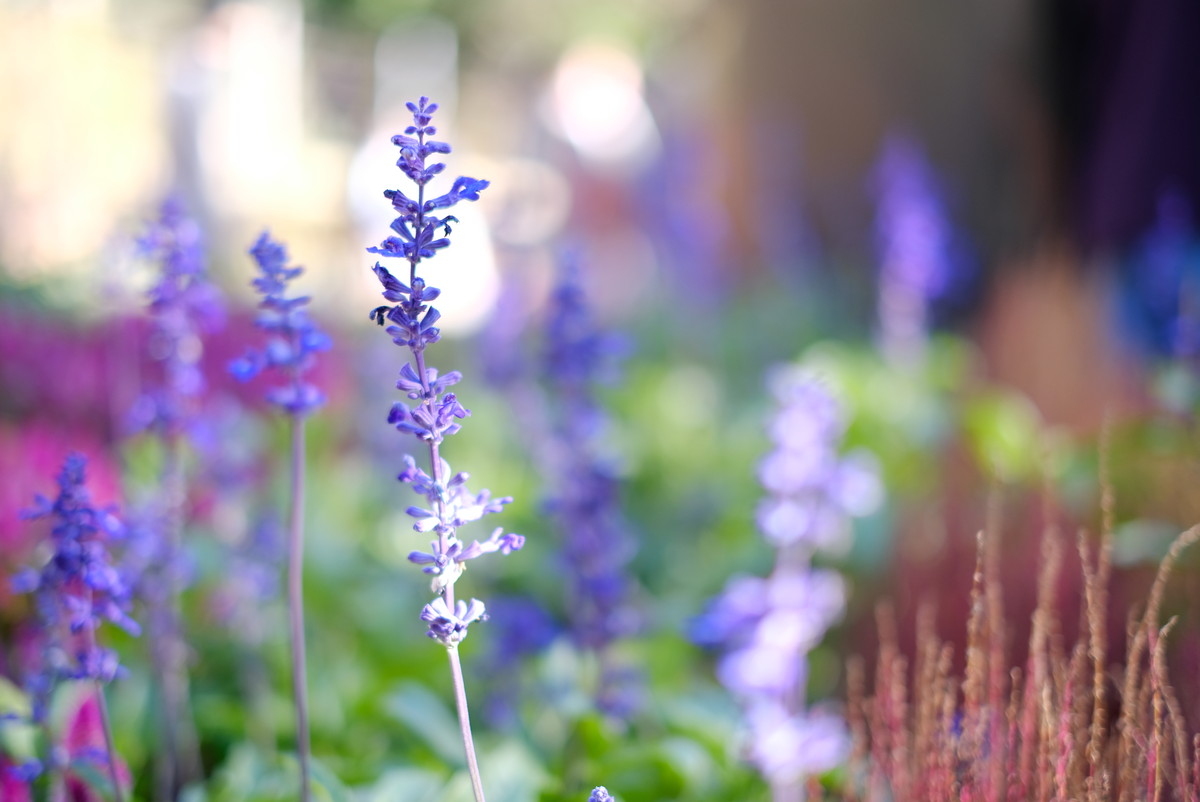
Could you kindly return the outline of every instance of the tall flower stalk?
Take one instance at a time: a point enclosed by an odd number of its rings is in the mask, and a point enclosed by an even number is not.
[[[775,567],[769,577],[735,577],[696,626],[696,640],[723,648],[717,667],[718,679],[738,698],[745,715],[748,733],[747,756],[769,783],[775,802],[797,802],[803,799],[805,778],[838,765],[848,752],[849,736],[842,718],[807,706],[807,656],[844,611],[845,595],[843,580],[835,571],[812,566],[815,552],[843,548],[848,536],[848,517],[866,513],[878,502],[880,487],[867,457],[838,453],[845,424],[840,406],[824,386],[801,370],[781,368],[771,378],[771,388],[780,407],[768,430],[774,447],[760,465],[759,478],[768,493],[757,511],[759,529],[776,551]]]
[[[172,800],[183,786],[200,777],[201,765],[197,735],[190,710],[187,647],[182,635],[180,596],[184,585],[182,562],[186,490],[183,459],[185,442],[194,426],[206,384],[200,363],[203,350],[201,335],[222,325],[224,313],[220,292],[208,281],[200,228],[174,196],[163,203],[159,217],[138,242],[139,253],[159,265],[159,276],[148,292],[151,320],[150,349],[161,369],[161,379],[146,390],[136,402],[130,416],[132,428],[148,430],[162,440],[164,457],[160,481],[161,511],[156,517],[155,554],[149,571],[140,580],[140,592],[147,602],[150,649],[162,700],[161,716],[164,745],[156,751],[155,799]]]
[[[123,535],[123,528],[113,509],[93,506],[86,488],[86,458],[79,454],[69,454],[57,479],[59,489],[55,500],[39,495],[33,508],[22,514],[26,519],[46,519],[51,522],[51,555],[40,569],[24,569],[12,581],[15,592],[34,593],[43,637],[43,664],[30,683],[33,694],[33,720],[46,731],[51,777],[51,798],[60,798],[64,789],[63,770],[54,757],[56,750],[46,713],[54,688],[62,679],[93,682],[105,744],[106,762],[115,801],[122,802],[124,795],[103,686],[117,675],[120,669],[116,653],[100,646],[95,633],[102,623],[108,621],[137,636],[141,628],[127,615],[131,604],[131,592],[120,573],[114,568],[108,550],[108,542]]]
[[[903,137],[893,136],[887,140],[875,170],[877,210],[876,229],[879,264],[879,293],[878,306],[880,347],[889,358],[901,364],[920,361],[924,353],[930,325],[931,306],[951,294],[965,278],[953,260],[953,233],[945,206],[932,169],[915,143]]]
[[[231,365],[230,370],[239,380],[247,380],[266,370],[275,369],[284,375],[286,382],[269,391],[268,400],[283,410],[290,420],[290,463],[287,586],[296,733],[301,782],[301,799],[306,802],[311,798],[311,743],[308,719],[307,681],[303,597],[303,575],[305,456],[305,418],[325,401],[318,388],[304,381],[304,375],[312,366],[315,354],[329,348],[330,340],[310,319],[305,308],[311,299],[305,296],[288,298],[288,284],[302,272],[301,267],[287,267],[288,256],[285,247],[263,232],[249,252],[257,263],[260,273],[251,284],[263,298],[255,324],[270,336],[262,350],[252,350]]]
[[[467,473],[453,471],[439,452],[444,439],[460,430],[460,422],[471,414],[448,389],[463,378],[458,371],[443,373],[426,363],[426,348],[439,340],[439,311],[429,304],[441,294],[417,273],[422,263],[450,244],[451,223],[458,219],[440,213],[462,201],[475,201],[490,182],[462,176],[455,179],[447,193],[427,199],[427,184],[445,169],[444,163],[426,163],[430,155],[450,153],[449,144],[428,138],[437,133],[430,121],[438,106],[425,97],[407,105],[415,123],[391,141],[401,149],[397,166],[417,187],[415,200],[400,190],[384,191],[398,215],[390,227],[396,233],[368,251],[383,258],[407,260],[409,266],[406,284],[377,262],[373,269],[389,304],[375,308],[370,317],[386,327],[395,344],[408,350],[411,359],[402,366],[397,386],[411,401],[393,404],[388,420],[399,431],[415,438],[429,449],[428,473],[409,455],[398,478],[425,499],[427,506],[407,508],[417,532],[434,534],[429,552],[413,551],[408,558],[430,576],[435,598],[424,607],[419,617],[428,624],[427,635],[444,646],[448,655],[461,733],[474,796],[478,802],[485,799],[474,748],[458,644],[466,637],[470,623],[486,618],[485,605],[477,599],[455,600],[455,586],[470,560],[487,553],[508,554],[522,547],[525,537],[496,528],[487,539],[466,545],[457,536],[459,527],[499,511],[513,499],[495,498],[486,490],[476,494],[467,490]]]
[[[565,261],[550,302],[546,334],[545,371],[553,415],[553,439],[546,466],[555,491],[548,505],[562,532],[564,564],[571,626],[577,645],[597,656],[601,673],[596,695],[598,706],[607,713],[626,717],[636,706],[636,691],[626,672],[615,664],[611,646],[619,639],[633,633],[637,620],[628,602],[628,580],[625,568],[635,551],[619,506],[619,480],[601,448],[610,423],[597,397],[597,390],[626,349],[623,340],[598,328],[592,318],[575,262]]]

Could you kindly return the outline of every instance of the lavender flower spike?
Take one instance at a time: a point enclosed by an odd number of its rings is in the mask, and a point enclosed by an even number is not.
[[[231,372],[239,379],[246,380],[267,369],[276,368],[285,373],[287,384],[269,391],[268,400],[282,408],[291,418],[290,503],[288,549],[288,601],[293,681],[293,696],[297,725],[297,745],[301,782],[301,801],[308,802],[311,796],[310,739],[308,716],[302,575],[303,569],[305,454],[304,418],[325,401],[319,389],[303,380],[304,373],[312,366],[315,354],[330,348],[330,340],[310,319],[305,308],[310,299],[306,296],[288,298],[288,284],[303,271],[298,267],[288,267],[286,248],[263,231],[250,251],[261,272],[251,283],[263,297],[256,325],[270,335],[266,348],[251,351],[230,365]]]
[[[776,448],[761,462],[760,479],[769,494],[759,508],[759,528],[777,552],[774,572],[767,578],[735,577],[695,625],[693,639],[723,648],[716,676],[738,699],[744,709],[748,735],[745,754],[770,783],[775,800],[796,799],[806,776],[834,767],[845,755],[849,744],[844,721],[832,714],[806,708],[807,656],[844,611],[845,591],[841,577],[833,570],[813,568],[811,561],[816,550],[838,550],[845,545],[848,517],[869,513],[881,500],[881,488],[866,455],[841,455],[840,444],[845,424],[838,403],[824,386],[799,369],[785,369],[772,374],[771,386],[780,408],[768,430]]]
[[[181,588],[186,481],[183,449],[186,440],[196,432],[205,385],[201,362],[203,350],[201,335],[219,328],[225,316],[220,292],[207,278],[201,228],[187,213],[178,197],[170,197],[162,206],[160,214],[137,244],[141,255],[156,262],[160,272],[149,293],[154,357],[161,367],[163,377],[139,397],[130,413],[131,429],[148,429],[162,442],[163,458],[158,495],[163,507],[159,555],[141,577],[143,589],[158,585],[147,619],[148,638],[156,682],[162,701],[159,712],[162,744],[155,752],[155,799],[174,797],[185,785],[201,778],[202,768],[198,737],[189,702],[188,650],[182,634]]]
[[[268,400],[294,415],[308,414],[324,403],[324,397],[318,388],[303,381],[303,374],[312,367],[314,354],[330,349],[330,338],[312,322],[305,308],[311,299],[306,296],[287,297],[289,283],[303,272],[301,267],[287,267],[288,255],[284,245],[271,239],[265,230],[249,251],[259,267],[260,275],[251,282],[253,286],[263,297],[255,324],[270,336],[266,346],[260,349],[252,349],[229,365],[230,372],[238,379],[245,381],[271,368],[278,368],[287,377],[287,384],[268,392]]]
[[[162,382],[138,399],[130,413],[129,427],[134,431],[154,429],[165,436],[175,436],[188,430],[197,401],[206,388],[200,361],[199,334],[220,328],[224,321],[223,301],[219,290],[208,280],[201,231],[195,220],[188,216],[181,200],[173,196],[163,202],[158,220],[152,222],[137,243],[138,254],[159,264],[159,275],[148,293],[156,354],[163,371]]]
[[[605,787],[599,786],[594,789],[589,796],[588,802],[615,802],[615,799],[609,793]]]
[[[33,508],[23,513],[25,519],[50,519],[53,554],[40,570],[26,569],[11,580],[16,593],[35,593],[45,646],[45,664],[40,674],[31,678],[35,721],[47,727],[46,714],[50,695],[59,680],[92,680],[96,685],[96,697],[100,708],[114,797],[120,802],[123,796],[102,684],[113,679],[121,669],[115,652],[99,647],[95,633],[106,620],[137,636],[141,627],[127,615],[132,601],[129,587],[113,565],[107,544],[125,533],[114,509],[93,506],[86,488],[86,458],[76,452],[68,456],[57,479],[59,490],[54,501],[38,494]]]
[[[963,268],[954,258],[954,240],[946,208],[933,171],[916,143],[904,137],[893,135],[887,139],[875,171],[877,207],[876,227],[879,268],[879,308],[880,344],[887,355],[902,362],[918,358],[923,351],[930,321],[930,309],[936,302],[948,299],[965,279]]]
[[[563,537],[563,559],[569,596],[567,607],[576,643],[599,659],[600,675],[596,696],[600,708],[623,718],[637,708],[638,689],[631,672],[616,663],[611,647],[616,640],[632,635],[639,619],[629,603],[630,582],[625,568],[636,551],[620,509],[620,482],[604,451],[609,420],[597,396],[601,385],[614,375],[619,358],[629,349],[624,339],[599,329],[592,317],[575,262],[564,260],[558,285],[552,294],[546,329],[545,373],[555,415],[546,471],[555,493],[547,505]]]
[[[438,106],[424,97],[407,105],[414,123],[391,141],[401,149],[397,165],[416,186],[416,199],[397,189],[384,192],[398,215],[391,227],[395,234],[368,251],[381,257],[408,261],[407,282],[401,281],[378,261],[373,269],[388,304],[376,308],[369,314],[412,358],[401,368],[396,386],[409,401],[395,403],[387,419],[400,433],[412,436],[429,450],[428,473],[410,456],[398,477],[425,500],[421,505],[408,507],[417,532],[434,534],[429,553],[413,551],[409,559],[432,576],[432,589],[438,596],[423,609],[420,618],[428,624],[427,634],[447,649],[472,788],[477,802],[485,802],[473,745],[458,646],[473,621],[485,619],[483,603],[473,598],[469,604],[455,601],[455,585],[464,572],[466,561],[494,551],[505,555],[521,548],[525,538],[498,529],[485,541],[465,546],[456,533],[459,527],[501,510],[512,498],[493,498],[487,490],[472,494],[466,487],[467,473],[454,473],[440,454],[440,445],[459,430],[470,412],[448,388],[463,379],[459,371],[441,372],[425,362],[426,349],[440,339],[440,312],[430,304],[441,294],[417,273],[420,264],[450,245],[452,216],[439,214],[461,202],[477,200],[489,182],[467,177],[456,178],[447,193],[426,199],[427,184],[446,168],[442,163],[429,163],[429,156],[451,152],[448,144],[431,139],[437,130],[430,122]]]

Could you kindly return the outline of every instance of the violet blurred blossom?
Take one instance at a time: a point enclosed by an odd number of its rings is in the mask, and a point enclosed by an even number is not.
[[[941,191],[933,171],[917,144],[904,136],[892,135],[886,141],[874,173],[874,186],[877,204],[876,231],[879,266],[879,319],[881,346],[889,356],[903,360],[918,356],[922,350],[931,321],[931,310],[934,305],[964,291],[968,273],[959,255]]]
[[[615,799],[609,793],[605,787],[601,786],[593,789],[588,799],[588,802],[615,802]]]
[[[833,769],[846,758],[848,745],[845,723],[839,716],[823,711],[808,711],[791,715],[778,705],[764,705],[751,711],[748,717],[750,733],[750,757],[774,783],[788,785],[797,783],[808,776]]]
[[[630,350],[624,338],[600,329],[593,319],[574,258],[564,259],[548,311],[544,364],[553,442],[546,445],[548,483],[552,489],[546,506],[561,533],[568,616],[576,643],[599,656],[601,667],[596,703],[607,713],[626,717],[639,706],[640,686],[636,672],[612,664],[611,643],[636,631],[639,622],[630,602],[630,582],[626,568],[636,550],[620,508],[620,482],[603,449],[610,422],[598,399],[599,387],[617,378],[619,361]]]
[[[130,425],[134,431],[153,428],[167,435],[174,435],[187,431],[198,400],[205,390],[206,382],[201,366],[203,346],[199,335],[219,329],[226,320],[223,299],[218,289],[208,280],[201,232],[197,222],[187,215],[179,198],[171,197],[162,204],[159,217],[138,241],[138,254],[159,264],[159,275],[148,293],[152,327],[149,344],[151,355],[162,367],[161,383],[143,393],[130,412]]]
[[[546,608],[535,600],[525,596],[502,596],[488,601],[489,615],[494,622],[487,656],[478,672],[488,683],[487,715],[494,727],[501,727],[514,722],[518,700],[523,698],[523,684],[527,677],[516,669],[523,659],[540,652],[550,645],[559,634],[560,629]]]
[[[776,791],[797,787],[806,775],[832,768],[846,756],[849,740],[844,721],[832,714],[809,710],[805,704],[809,654],[844,613],[846,592],[843,580],[836,571],[811,566],[815,551],[842,548],[846,542],[848,517],[869,513],[881,500],[882,490],[867,455],[841,455],[841,441],[846,425],[841,407],[826,387],[798,367],[775,370],[768,381],[779,408],[768,429],[774,448],[761,462],[759,476],[768,493],[758,510],[759,525],[767,541],[777,550],[775,569],[767,578],[740,576],[731,579],[723,592],[693,624],[692,638],[700,644],[721,649],[716,676],[737,698],[745,711],[747,728],[746,755]]]
[[[1185,196],[1167,191],[1160,197],[1156,219],[1121,266],[1119,295],[1120,313],[1127,330],[1144,350],[1163,357],[1191,360],[1200,355],[1200,233],[1196,227],[1193,210]]]
[[[457,217],[433,214],[464,201],[475,201],[490,182],[466,177],[456,178],[446,193],[426,200],[426,185],[446,168],[441,162],[427,163],[430,156],[450,153],[450,145],[429,138],[437,133],[430,121],[438,106],[422,96],[419,102],[407,104],[415,122],[392,140],[401,150],[397,165],[417,187],[416,199],[399,189],[384,191],[398,215],[391,225],[394,234],[368,251],[382,257],[408,261],[407,282],[400,280],[378,261],[373,269],[388,304],[372,310],[370,317],[385,328],[395,344],[407,349],[413,359],[402,366],[396,386],[409,400],[393,404],[387,420],[399,431],[427,445],[431,459],[428,474],[410,455],[398,478],[426,500],[422,506],[410,506],[407,513],[415,519],[414,531],[435,534],[428,552],[413,551],[408,558],[432,577],[432,588],[439,596],[424,608],[420,616],[428,625],[427,635],[452,648],[466,636],[469,623],[486,618],[482,601],[453,603],[453,588],[467,561],[489,553],[508,554],[523,547],[525,537],[497,529],[485,540],[466,545],[458,537],[457,528],[499,511],[512,500],[509,496],[493,498],[487,489],[473,494],[466,486],[468,473],[454,472],[438,451],[445,438],[457,433],[470,412],[449,389],[463,378],[459,371],[442,372],[424,362],[427,347],[440,339],[439,311],[431,305],[441,292],[416,274],[419,264],[450,244],[451,223],[457,223]]]
[[[759,480],[770,493],[758,506],[756,518],[760,530],[771,543],[779,547],[796,544],[809,549],[840,550],[848,544],[848,518],[870,513],[881,501],[882,490],[877,477],[878,469],[872,456],[864,452],[841,455],[840,444],[846,426],[840,406],[824,386],[787,371],[778,371],[769,382],[779,407],[776,417],[767,430],[775,447],[760,463]]]
[[[263,299],[259,305],[260,312],[256,318],[255,325],[269,335],[265,347],[250,350],[242,357],[229,365],[230,372],[241,381],[246,381],[269,369],[276,368],[285,375],[287,383],[268,392],[268,400],[294,415],[308,414],[324,403],[324,396],[317,387],[304,381],[303,376],[312,367],[315,354],[330,349],[331,339],[313,323],[305,308],[311,299],[307,296],[287,297],[289,283],[303,272],[301,267],[287,267],[288,256],[284,244],[273,240],[265,230],[249,251],[259,267],[260,273],[251,283]]]
[[[93,679],[107,683],[120,671],[116,653],[98,646],[95,633],[105,620],[137,636],[141,627],[128,616],[132,598],[128,584],[113,564],[107,546],[125,534],[114,508],[93,506],[86,487],[86,458],[74,452],[67,458],[57,478],[58,492],[54,499],[38,494],[33,508],[22,514],[28,520],[46,519],[50,524],[50,555],[40,569],[26,568],[12,578],[12,587],[15,593],[34,593],[44,644],[44,666],[30,679],[34,700],[34,720],[42,720],[51,691],[60,679]]]
[[[554,443],[549,452],[548,480],[554,489],[546,505],[562,533],[570,621],[577,643],[601,654],[611,642],[636,630],[636,618],[629,606],[629,581],[625,569],[635,550],[620,509],[620,482],[601,448],[610,422],[597,397],[599,387],[615,378],[617,362],[629,350],[624,339],[598,329],[592,318],[575,263],[566,261],[552,296],[546,330],[545,373],[549,396],[547,408],[555,411],[552,428]]]

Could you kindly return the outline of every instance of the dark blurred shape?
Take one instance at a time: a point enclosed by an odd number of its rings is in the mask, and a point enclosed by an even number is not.
[[[1065,167],[1066,190],[1062,199],[1067,223],[1088,250],[1126,247],[1154,222],[1160,195],[1170,187],[1194,206],[1200,194],[1200,112],[1196,89],[1200,74],[1200,5],[1190,0],[1058,0],[1038,6],[1045,37],[1042,43],[1048,72],[1047,98],[1058,149]]]

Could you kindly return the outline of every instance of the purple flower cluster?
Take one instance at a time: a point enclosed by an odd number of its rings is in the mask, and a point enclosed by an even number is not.
[[[34,593],[46,645],[46,663],[41,674],[34,677],[35,719],[41,719],[52,684],[61,679],[111,680],[120,669],[115,652],[97,646],[95,632],[106,620],[137,636],[141,629],[128,615],[132,598],[126,581],[112,563],[107,547],[110,541],[123,535],[123,528],[113,509],[93,506],[85,485],[86,457],[73,452],[66,460],[57,479],[59,491],[54,500],[38,494],[33,508],[23,513],[25,519],[46,519],[51,522],[50,539],[53,553],[40,569],[24,569],[11,580],[14,593]]]
[[[768,430],[775,447],[761,463],[760,479],[769,494],[760,507],[758,518],[765,537],[777,549],[776,566],[768,578],[736,576],[695,625],[693,636],[698,642],[723,648],[717,668],[718,679],[737,696],[745,711],[749,735],[748,756],[774,787],[788,787],[806,776],[833,767],[843,758],[849,742],[843,721],[831,714],[807,709],[804,699],[808,665],[807,656],[844,612],[845,592],[843,580],[835,571],[812,567],[813,553],[845,544],[848,516],[865,514],[880,502],[881,489],[864,456],[843,456],[838,452],[845,426],[839,405],[826,388],[800,369],[781,369],[772,376],[771,387],[780,407]]]
[[[407,468],[397,476],[427,501],[423,506],[409,507],[417,532],[436,534],[429,552],[413,551],[408,558],[433,577],[432,588],[440,596],[424,608],[420,616],[428,625],[427,635],[448,647],[454,647],[466,636],[469,623],[486,618],[484,604],[475,599],[455,604],[453,588],[467,561],[487,553],[508,554],[523,547],[524,537],[497,528],[487,540],[464,545],[456,536],[459,527],[501,510],[512,498],[493,498],[487,490],[474,494],[466,487],[467,473],[454,473],[438,451],[445,438],[457,432],[470,413],[448,389],[463,378],[458,371],[443,373],[425,363],[425,349],[440,339],[439,311],[430,305],[441,293],[416,274],[419,264],[449,245],[450,225],[457,218],[433,214],[462,201],[476,201],[489,182],[461,176],[454,181],[448,193],[426,200],[426,184],[445,169],[444,163],[427,163],[430,155],[450,153],[449,144],[429,139],[437,130],[430,122],[438,107],[423,96],[418,103],[407,104],[415,123],[392,140],[401,149],[397,165],[418,188],[415,200],[398,189],[384,192],[398,215],[391,227],[395,234],[368,251],[382,257],[408,260],[408,281],[404,283],[378,262],[373,269],[389,304],[374,309],[370,316],[387,330],[396,344],[409,350],[413,360],[402,367],[397,385],[410,401],[395,403],[387,419],[399,431],[427,444],[431,460],[428,474],[412,457],[406,457]]]
[[[878,504],[879,488],[874,460],[864,453],[841,455],[839,448],[845,428],[844,416],[837,400],[818,382],[798,379],[790,374],[778,373],[771,388],[780,407],[768,430],[775,447],[760,464],[759,479],[769,494],[758,506],[757,523],[765,538],[779,549],[794,545],[811,551],[818,549],[841,551],[848,543],[847,518],[866,514]]]
[[[286,375],[288,384],[269,391],[267,399],[296,417],[308,414],[324,403],[324,397],[319,389],[303,380],[304,373],[312,366],[316,353],[328,350],[331,344],[330,338],[313,323],[305,308],[311,299],[306,296],[287,298],[288,284],[303,272],[301,267],[287,267],[288,256],[284,244],[273,240],[265,230],[249,251],[259,267],[260,273],[251,283],[263,299],[259,305],[260,312],[255,321],[257,326],[270,335],[266,346],[259,350],[250,350],[241,358],[230,364],[229,369],[236,378],[245,382],[267,369],[276,368]]]
[[[1116,296],[1124,323],[1145,348],[1155,354],[1174,359],[1194,360],[1200,351],[1200,237],[1188,199],[1182,194],[1167,192],[1160,196],[1155,220],[1120,269],[1121,290]]]
[[[548,458],[556,490],[547,505],[563,533],[569,616],[575,639],[582,647],[600,654],[604,663],[605,649],[616,639],[633,633],[637,619],[628,605],[629,582],[625,569],[635,550],[619,508],[619,481],[600,449],[608,419],[597,399],[598,385],[614,376],[616,361],[628,350],[623,339],[599,330],[592,319],[575,265],[567,261],[551,299],[546,338],[545,370],[552,408],[557,413],[554,427],[555,441]],[[617,686],[622,673],[604,664],[598,697],[611,713],[634,704]]]
[[[158,278],[149,291],[149,307],[153,320],[150,345],[151,354],[162,365],[163,375],[161,385],[143,394],[136,402],[130,416],[131,428],[136,431],[153,428],[169,434],[177,434],[189,426],[195,401],[205,390],[205,380],[201,367],[202,345],[199,333],[218,329],[224,322],[223,298],[214,285],[207,280],[201,231],[196,222],[186,214],[181,200],[171,196],[162,205],[159,218],[137,242],[137,251],[142,257],[156,262],[161,269]]]
[[[953,232],[932,170],[915,144],[904,137],[892,136],[886,142],[875,172],[877,206],[876,231],[880,268],[879,314],[883,347],[893,355],[908,356],[922,347],[928,329],[930,306],[955,291],[963,278],[953,259]]]
[[[605,787],[600,786],[593,789],[588,799],[588,802],[615,802],[615,799],[609,793]]]

